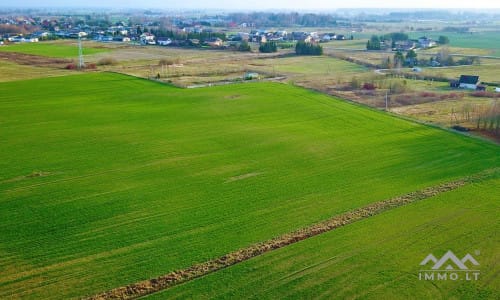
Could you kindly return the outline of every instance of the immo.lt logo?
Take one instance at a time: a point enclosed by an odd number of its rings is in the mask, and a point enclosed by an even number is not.
[[[477,281],[479,277],[480,272],[478,268],[479,264],[475,258],[471,254],[467,254],[460,260],[453,252],[449,250],[447,253],[438,260],[433,254],[429,254],[420,264],[424,269],[419,270],[419,280],[432,280],[442,281],[446,280],[459,281]],[[476,251],[475,255],[479,255],[479,251]]]

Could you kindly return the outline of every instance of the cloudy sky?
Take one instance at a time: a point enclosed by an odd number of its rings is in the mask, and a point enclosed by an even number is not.
[[[252,0],[242,1],[220,0],[184,0],[180,1],[162,0],[143,0],[139,1],[133,0],[78,0],[74,1],[62,0],[1,0],[0,7],[68,7],[72,6],[79,7],[87,7],[152,8],[174,9],[185,8],[222,8],[230,10],[246,9],[257,10],[277,8],[280,9],[304,9],[311,10],[345,8],[478,8],[482,9],[487,8],[500,8],[500,1],[496,0],[420,0],[416,1],[398,0],[378,0],[374,1],[368,0],[318,0],[314,1],[296,0]]]

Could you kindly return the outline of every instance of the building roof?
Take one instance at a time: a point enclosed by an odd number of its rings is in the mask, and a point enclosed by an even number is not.
[[[469,75],[461,75],[460,78],[459,82],[461,83],[468,84],[477,84],[479,80],[479,76]]]

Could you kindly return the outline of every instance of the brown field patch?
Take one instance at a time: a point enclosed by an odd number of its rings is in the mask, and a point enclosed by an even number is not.
[[[0,52],[0,60],[5,60],[19,64],[24,65],[43,67],[47,67],[64,68],[67,64],[73,61],[69,59],[57,58],[52,58],[46,57],[27,54],[17,53],[4,52]]]

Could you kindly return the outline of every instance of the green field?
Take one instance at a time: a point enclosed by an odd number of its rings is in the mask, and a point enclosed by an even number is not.
[[[488,49],[492,51],[490,55],[496,56],[500,56],[500,32],[496,31],[486,31],[470,33],[465,33],[443,32],[440,31],[436,32],[432,31],[430,32],[413,32],[409,33],[410,38],[418,38],[422,36],[426,36],[438,40],[439,36],[442,35],[447,36],[450,40],[450,46],[455,47],[467,48],[484,49]]]
[[[500,238],[493,234],[500,230],[498,219],[500,186],[500,172],[495,178],[434,197],[345,227],[253,259],[146,298],[149,299],[275,299],[279,298],[298,299],[497,299],[500,294],[500,279],[498,275],[498,265]],[[451,249],[460,259],[469,252],[479,260],[480,279],[476,281],[431,281],[419,280],[420,262],[431,252],[438,258]]]
[[[60,58],[71,58],[78,57],[78,47],[76,42],[72,44],[65,43],[65,44],[60,43],[48,42],[40,42],[38,43],[30,43],[12,44],[0,47],[0,52],[12,52],[49,57]],[[101,48],[93,48],[85,47],[85,43],[84,43],[83,55],[90,55],[109,51],[109,49]]]
[[[264,83],[244,84],[193,90],[185,90],[117,74],[97,73],[54,78],[0,83],[0,123],[1,127],[0,168],[0,298],[58,299],[84,296],[140,280],[150,278],[201,262],[365,205],[500,165],[498,146],[460,135],[406,121],[310,91],[281,84]],[[475,193],[478,198],[489,194],[486,188]]]

